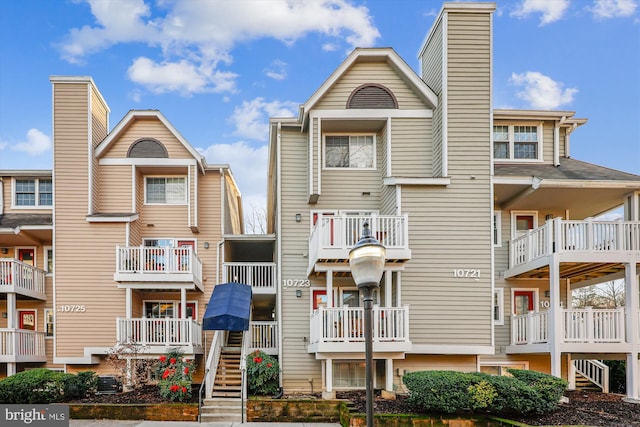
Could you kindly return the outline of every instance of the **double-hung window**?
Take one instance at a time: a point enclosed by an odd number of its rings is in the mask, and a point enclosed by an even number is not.
[[[542,161],[542,125],[496,125],[493,129],[493,141],[494,159],[499,160]]]
[[[145,177],[145,204],[160,204],[175,205],[186,204],[187,200],[186,183],[185,177]]]
[[[20,208],[23,207],[51,207],[53,200],[52,180],[49,178],[34,178],[30,179],[15,179],[14,184],[14,192],[13,201],[14,207]]]
[[[374,135],[325,135],[324,158],[324,168],[372,169],[375,167],[375,139]]]

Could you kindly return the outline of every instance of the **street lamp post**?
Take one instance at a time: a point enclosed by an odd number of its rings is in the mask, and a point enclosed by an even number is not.
[[[372,237],[369,224],[365,221],[361,238],[349,253],[349,259],[352,276],[359,289],[363,291],[364,313],[365,355],[366,413],[366,426],[374,427],[373,410],[373,365],[372,320],[373,290],[378,288],[384,270],[386,253],[385,247]]]

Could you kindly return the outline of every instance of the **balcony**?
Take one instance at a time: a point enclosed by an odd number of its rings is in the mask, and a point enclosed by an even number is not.
[[[625,313],[624,308],[614,309],[598,309],[587,308],[583,309],[560,309],[559,316],[561,322],[560,343],[561,351],[574,352],[622,352],[629,351],[630,346],[627,342],[625,328]],[[549,311],[542,311],[512,316],[511,329],[511,346],[507,348],[508,353],[548,352],[551,335],[549,316]]]
[[[367,216],[336,215],[319,217],[317,222],[312,231],[309,242],[309,273],[322,271],[319,264],[324,263],[348,263],[348,253],[358,241],[365,221],[369,223],[372,234],[386,249],[387,262],[394,263],[410,260],[411,252],[409,248],[408,227],[408,216],[379,216],[375,215]]]
[[[153,282],[152,288],[162,287],[157,283],[192,284],[194,288],[203,291],[202,280],[202,262],[190,247],[173,248],[169,247],[126,247],[116,246],[116,271],[113,279],[118,282],[131,282],[135,283],[146,282]],[[143,284],[137,287],[145,287]]]
[[[223,282],[229,282],[231,281],[251,285],[253,294],[276,294],[276,267],[275,263],[230,262],[223,264]]]
[[[0,293],[14,293],[25,296],[42,300],[46,300],[45,283],[45,272],[41,270],[13,259],[0,259]]]
[[[132,345],[139,348],[135,349],[140,353],[158,354],[167,352],[170,348],[179,348],[183,354],[201,354],[203,350],[202,343],[202,328],[201,324],[191,319],[179,319],[167,318],[163,319],[147,318],[116,318],[116,346],[123,346]]]
[[[250,351],[261,350],[268,354],[274,355],[278,355],[278,337],[277,322],[273,321],[252,321],[250,325]]]
[[[586,263],[605,263],[612,264],[624,262],[628,262],[628,255],[636,256],[640,250],[640,221],[594,221],[589,219],[580,221],[556,219],[542,226],[532,230],[510,241],[509,252],[509,269],[505,273],[505,278],[519,276],[525,273],[548,266],[550,254],[559,254],[561,262]],[[565,275],[561,272],[562,277],[571,277]],[[602,273],[610,273],[613,271],[605,271]],[[592,265],[589,270],[594,270]]]
[[[364,329],[364,308],[360,307],[346,307],[328,308],[321,307],[312,314],[310,323],[311,329],[308,352],[333,353],[364,352],[365,348]],[[409,338],[409,307],[382,307],[374,306],[372,312],[373,333],[372,337],[374,353],[400,353],[412,350]]]
[[[47,358],[45,352],[45,333],[21,329],[5,329],[0,329],[0,362],[8,363],[31,362],[46,362]]]

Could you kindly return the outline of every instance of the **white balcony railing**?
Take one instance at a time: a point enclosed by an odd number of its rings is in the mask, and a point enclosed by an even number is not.
[[[193,282],[200,286],[202,285],[202,262],[190,246],[177,248],[169,247],[126,247],[116,246],[116,271],[113,279],[120,281],[182,281]]]
[[[561,343],[624,343],[626,339],[625,332],[625,313],[623,308],[615,309],[598,309],[587,308],[583,309],[560,309],[560,318],[562,322],[562,330]],[[526,314],[512,316],[512,345],[548,343],[549,339],[549,330],[548,311],[541,312],[530,312]]]
[[[0,361],[11,362],[46,361],[45,346],[45,333],[28,330],[18,329],[9,329],[5,328],[0,330]]]
[[[249,348],[251,352],[257,349],[261,350],[269,354],[278,354],[278,343],[277,322],[273,321],[251,321],[250,328],[250,339]]]
[[[387,258],[410,258],[408,234],[408,216],[384,216],[372,215],[366,216],[337,215],[333,216],[320,216],[311,233],[309,247],[310,266],[319,259],[348,259],[348,251],[359,241],[364,223],[368,222],[373,236],[384,245],[387,251]]]
[[[223,282],[238,282],[252,286],[253,292],[275,292],[276,288],[276,268],[275,263],[227,262],[229,263],[223,263]]]
[[[345,307],[327,308],[321,307],[311,315],[311,333],[310,344],[326,342],[364,342],[364,309],[360,307]],[[372,310],[372,325],[373,329],[372,338],[373,342],[409,342],[409,306],[391,308],[374,306]]]
[[[555,252],[589,252],[598,253],[640,251],[640,221],[596,221],[589,219],[581,221],[567,220],[557,218],[552,221],[547,222],[544,226],[534,229],[510,241],[510,268],[525,264],[531,261]]]
[[[46,273],[44,271],[26,264],[17,260],[9,259],[0,259],[0,289],[9,292],[14,292],[34,296],[38,295],[45,296],[45,277]]]
[[[117,335],[116,333],[117,345],[132,344],[143,346],[202,346],[202,325],[191,319],[178,319],[168,318],[164,319],[146,318],[117,318]]]

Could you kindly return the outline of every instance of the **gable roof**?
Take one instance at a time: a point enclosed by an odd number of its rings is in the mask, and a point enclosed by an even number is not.
[[[202,172],[207,168],[206,160],[178,131],[166,118],[159,110],[130,110],[125,116],[97,146],[95,152],[96,158],[100,158],[120,135],[137,120],[141,118],[156,118],[164,125],[191,154],[197,161]]]
[[[304,104],[300,106],[300,117],[303,127],[309,112],[355,63],[362,62],[383,61],[390,65],[395,71],[399,73],[403,80],[414,89],[417,94],[429,105],[433,108],[437,107],[438,101],[438,97],[404,60],[391,48],[356,48],[338,67],[324,82]]]

